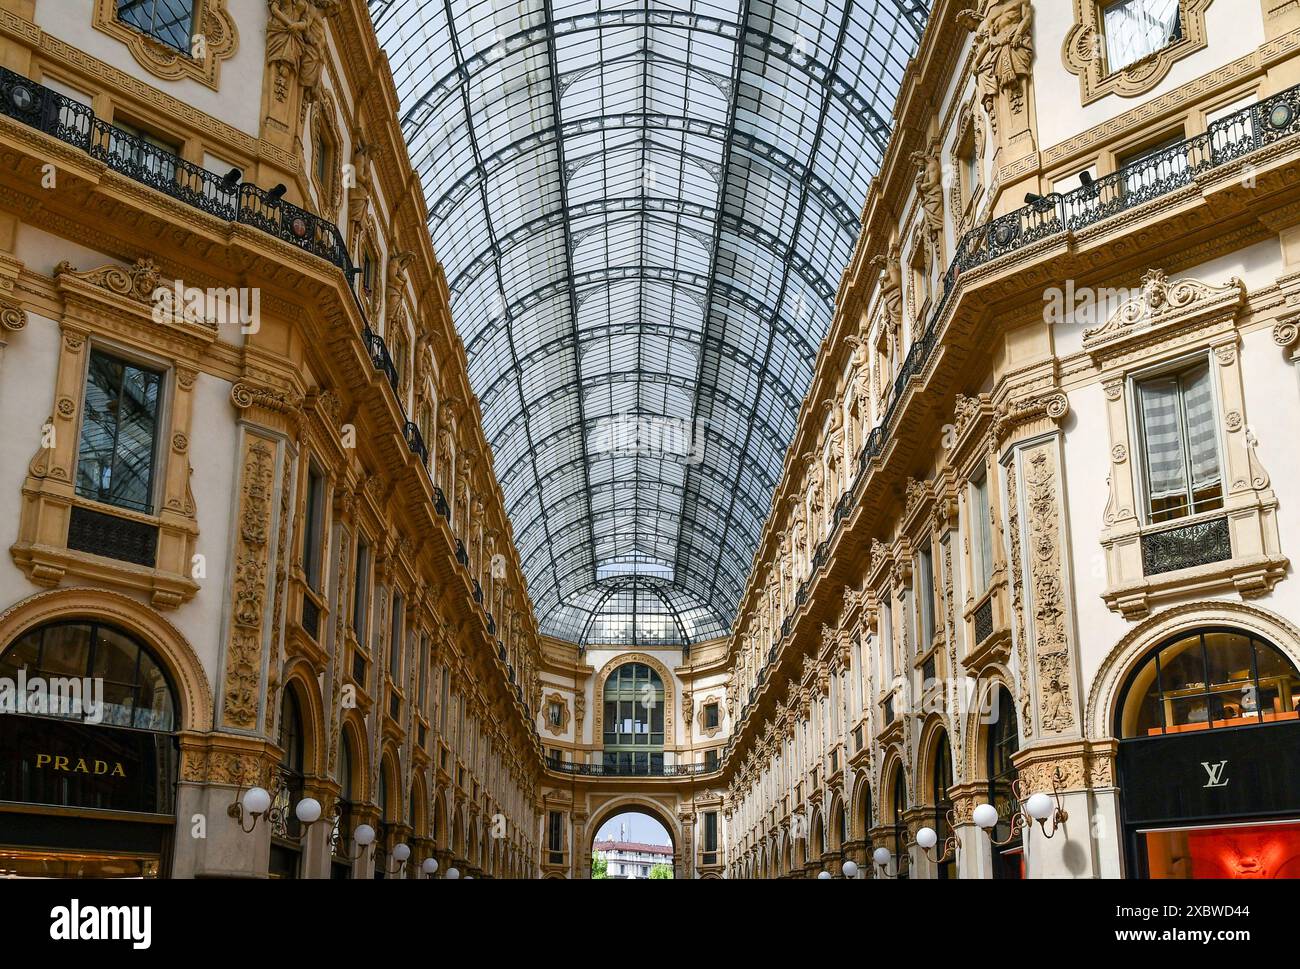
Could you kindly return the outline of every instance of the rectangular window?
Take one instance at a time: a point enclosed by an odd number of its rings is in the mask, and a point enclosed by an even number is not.
[[[710,749],[705,751],[704,761],[706,770],[710,771],[714,771],[718,769],[718,751],[715,749]]]
[[[369,597],[370,566],[371,548],[363,539],[358,542],[355,567],[352,626],[357,641],[362,644],[366,644]]]
[[[156,442],[162,379],[161,373],[129,363],[94,349],[90,355],[86,382],[77,471],[77,493],[90,499],[148,514],[152,512],[154,468],[157,457]]]
[[[450,700],[449,683],[449,668],[443,667],[441,671],[440,704],[440,731],[445,738],[448,722],[448,709]]]
[[[918,651],[926,651],[933,642],[935,633],[935,612],[933,562],[931,549],[927,546],[918,553],[916,565],[917,572],[916,581],[916,598],[918,609],[917,619],[919,640]]]
[[[1113,74],[1156,53],[1182,37],[1180,0],[1117,0],[1105,6],[1103,21],[1106,52],[1106,65],[1108,72]]]
[[[563,859],[564,843],[563,816],[561,812],[551,811],[548,815],[548,849],[551,853],[551,863],[562,863]]]
[[[563,704],[553,700],[548,707],[549,722],[556,727],[562,726],[563,720]]]
[[[117,162],[138,170],[143,175],[150,176],[153,181],[162,182],[175,181],[177,173],[177,160],[181,153],[181,145],[120,118],[116,118],[108,132],[107,151]]]
[[[194,31],[194,23],[196,0],[116,0],[117,17],[119,21],[150,36],[169,47],[188,55],[191,49],[191,37]]]
[[[321,575],[325,480],[323,475],[314,464],[309,464],[307,488],[307,502],[303,552],[304,570],[309,587],[316,591],[321,591]]]
[[[714,729],[719,727],[719,707],[717,703],[710,703],[705,705],[704,710],[704,725],[706,729]]]
[[[397,685],[401,674],[402,664],[402,652],[404,647],[403,624],[403,599],[400,593],[395,592],[393,597],[389,640],[390,646],[390,663],[389,670],[392,681]]]
[[[991,582],[993,562],[992,541],[992,529],[990,513],[989,479],[987,473],[971,483],[970,487],[971,499],[971,551],[973,570],[973,577],[977,586],[976,593],[981,594],[988,589]]]
[[[709,811],[704,813],[703,840],[702,844],[704,852],[716,852],[718,844],[717,811]]]
[[[1150,523],[1158,523],[1221,508],[1223,504],[1223,489],[1218,446],[1218,428],[1210,371],[1206,362],[1179,372],[1147,379],[1137,383],[1137,411],[1148,516]]]
[[[419,642],[419,654],[417,660],[419,665],[418,684],[418,702],[421,712],[425,711],[427,694],[427,678],[429,659],[428,636],[421,636]]]

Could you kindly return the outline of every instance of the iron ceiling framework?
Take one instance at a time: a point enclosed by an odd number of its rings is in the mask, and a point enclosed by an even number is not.
[[[840,271],[849,262],[860,229],[859,210],[887,145],[894,99],[929,12],[927,0],[724,0],[676,4],[547,0],[370,0],[371,16],[392,68],[403,110],[402,126],[428,202],[430,233],[450,283],[453,306],[539,623],[548,634],[580,643],[682,644],[723,634],[731,627],[831,313]]]

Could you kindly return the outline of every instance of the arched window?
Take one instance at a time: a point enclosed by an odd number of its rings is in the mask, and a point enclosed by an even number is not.
[[[102,706],[92,694],[70,695],[65,703],[49,692],[50,703],[39,705],[28,702],[27,713],[84,722],[169,733],[175,729],[176,709],[173,690],[163,669],[146,647],[126,633],[104,623],[79,621],[49,624],[23,634],[0,657],[0,675],[15,681],[23,669],[30,684],[38,677],[52,686],[52,680],[76,679],[79,686],[103,682]]]
[[[301,834],[301,826],[293,809],[303,795],[304,771],[304,736],[300,705],[294,688],[286,688],[283,694],[280,722],[279,745],[282,751],[273,803],[268,816],[272,834],[270,865],[270,877],[287,878],[298,878],[300,847],[297,840]]]
[[[953,785],[953,771],[950,745],[946,732],[941,734],[935,750],[933,769],[934,829],[938,835],[940,850],[948,838],[953,834],[948,818],[953,805],[948,792]],[[936,874],[939,879],[947,879],[955,877],[955,856],[951,856],[936,865]]]
[[[352,860],[349,855],[352,826],[352,807],[355,800],[353,778],[354,765],[351,740],[345,730],[340,741],[338,772],[340,792],[336,803],[331,835],[332,864],[330,878],[347,879],[351,877]]]
[[[0,650],[0,676],[9,687],[5,712],[0,717],[0,875],[7,877],[158,877],[170,870],[175,827],[158,816],[174,814],[179,758],[177,696],[161,663],[144,643],[120,628],[93,620],[56,621],[26,632]],[[38,820],[37,841],[20,833]],[[51,805],[59,817],[44,817]]]
[[[1245,726],[1296,719],[1300,692],[1300,677],[1288,658],[1271,643],[1245,632],[1229,628],[1211,628],[1178,635],[1155,647],[1130,677],[1118,709],[1116,729],[1123,739],[1226,727]]]
[[[891,818],[892,840],[891,850],[894,854],[896,867],[896,877],[900,879],[909,878],[910,864],[908,845],[908,833],[905,817],[907,809],[907,794],[902,765],[897,763],[894,772],[892,786],[892,814]]]
[[[607,773],[628,774],[662,774],[664,737],[664,684],[659,675],[645,663],[626,663],[610,674],[605,683],[603,697],[603,731],[604,769]]]
[[[1018,751],[1019,733],[1013,698],[1005,687],[999,686],[995,695],[996,702],[991,714],[992,719],[987,729],[986,763],[989,791],[989,802],[997,809],[999,821],[992,834],[995,841],[1003,841],[1010,836],[1010,820],[1020,807],[1012,786],[1018,777],[1018,772],[1013,762],[1013,755]],[[995,878],[1018,879],[1023,877],[1023,839],[1019,837],[1014,841],[1001,847],[992,846],[993,874]]]

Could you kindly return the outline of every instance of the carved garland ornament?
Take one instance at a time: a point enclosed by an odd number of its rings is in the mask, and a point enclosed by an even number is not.
[[[245,447],[238,539],[235,554],[231,631],[227,649],[222,723],[245,729],[256,728],[262,663],[262,621],[266,593],[275,459],[274,445],[265,439],[250,436]]]
[[[1066,608],[1059,540],[1060,525],[1056,489],[1056,461],[1053,451],[1054,443],[1033,448],[1025,454],[1026,503],[1028,515],[1029,565],[1033,603],[1035,649],[1037,657],[1040,724],[1045,732],[1059,733],[1070,729],[1074,724]]]

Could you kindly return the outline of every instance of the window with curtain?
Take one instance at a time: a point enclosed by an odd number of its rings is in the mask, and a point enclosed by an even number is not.
[[[991,582],[993,557],[992,548],[992,532],[990,511],[989,477],[986,473],[970,484],[971,512],[971,551],[974,579],[977,584],[976,595],[981,594],[987,590]]]
[[[309,463],[308,472],[306,518],[303,543],[303,560],[305,574],[308,586],[317,592],[321,592],[322,574],[322,560],[324,529],[324,519],[325,481],[323,473],[313,463]]]
[[[76,480],[77,493],[86,498],[148,514],[153,512],[153,482],[157,454],[156,441],[162,379],[161,373],[141,367],[94,349],[90,355],[86,381]]]
[[[402,666],[402,653],[404,648],[403,613],[403,598],[400,592],[395,592],[393,596],[389,643],[390,643],[389,668],[390,676],[395,686],[400,686],[400,681]]]
[[[1153,524],[1220,508],[1223,504],[1223,488],[1218,445],[1218,425],[1208,363],[1202,362],[1181,371],[1140,381],[1136,386],[1138,416],[1148,520]]]
[[[933,558],[931,549],[928,545],[917,554],[916,562],[917,574],[915,585],[916,592],[918,636],[917,651],[922,653],[929,648],[935,637],[935,612]]]
[[[359,644],[366,644],[366,631],[368,615],[370,567],[371,552],[369,544],[363,539],[359,539],[357,546],[354,581],[352,624],[353,631]]]
[[[1182,37],[1180,0],[1117,0],[1104,7],[1103,22],[1107,71],[1114,73],[1150,56]]]

